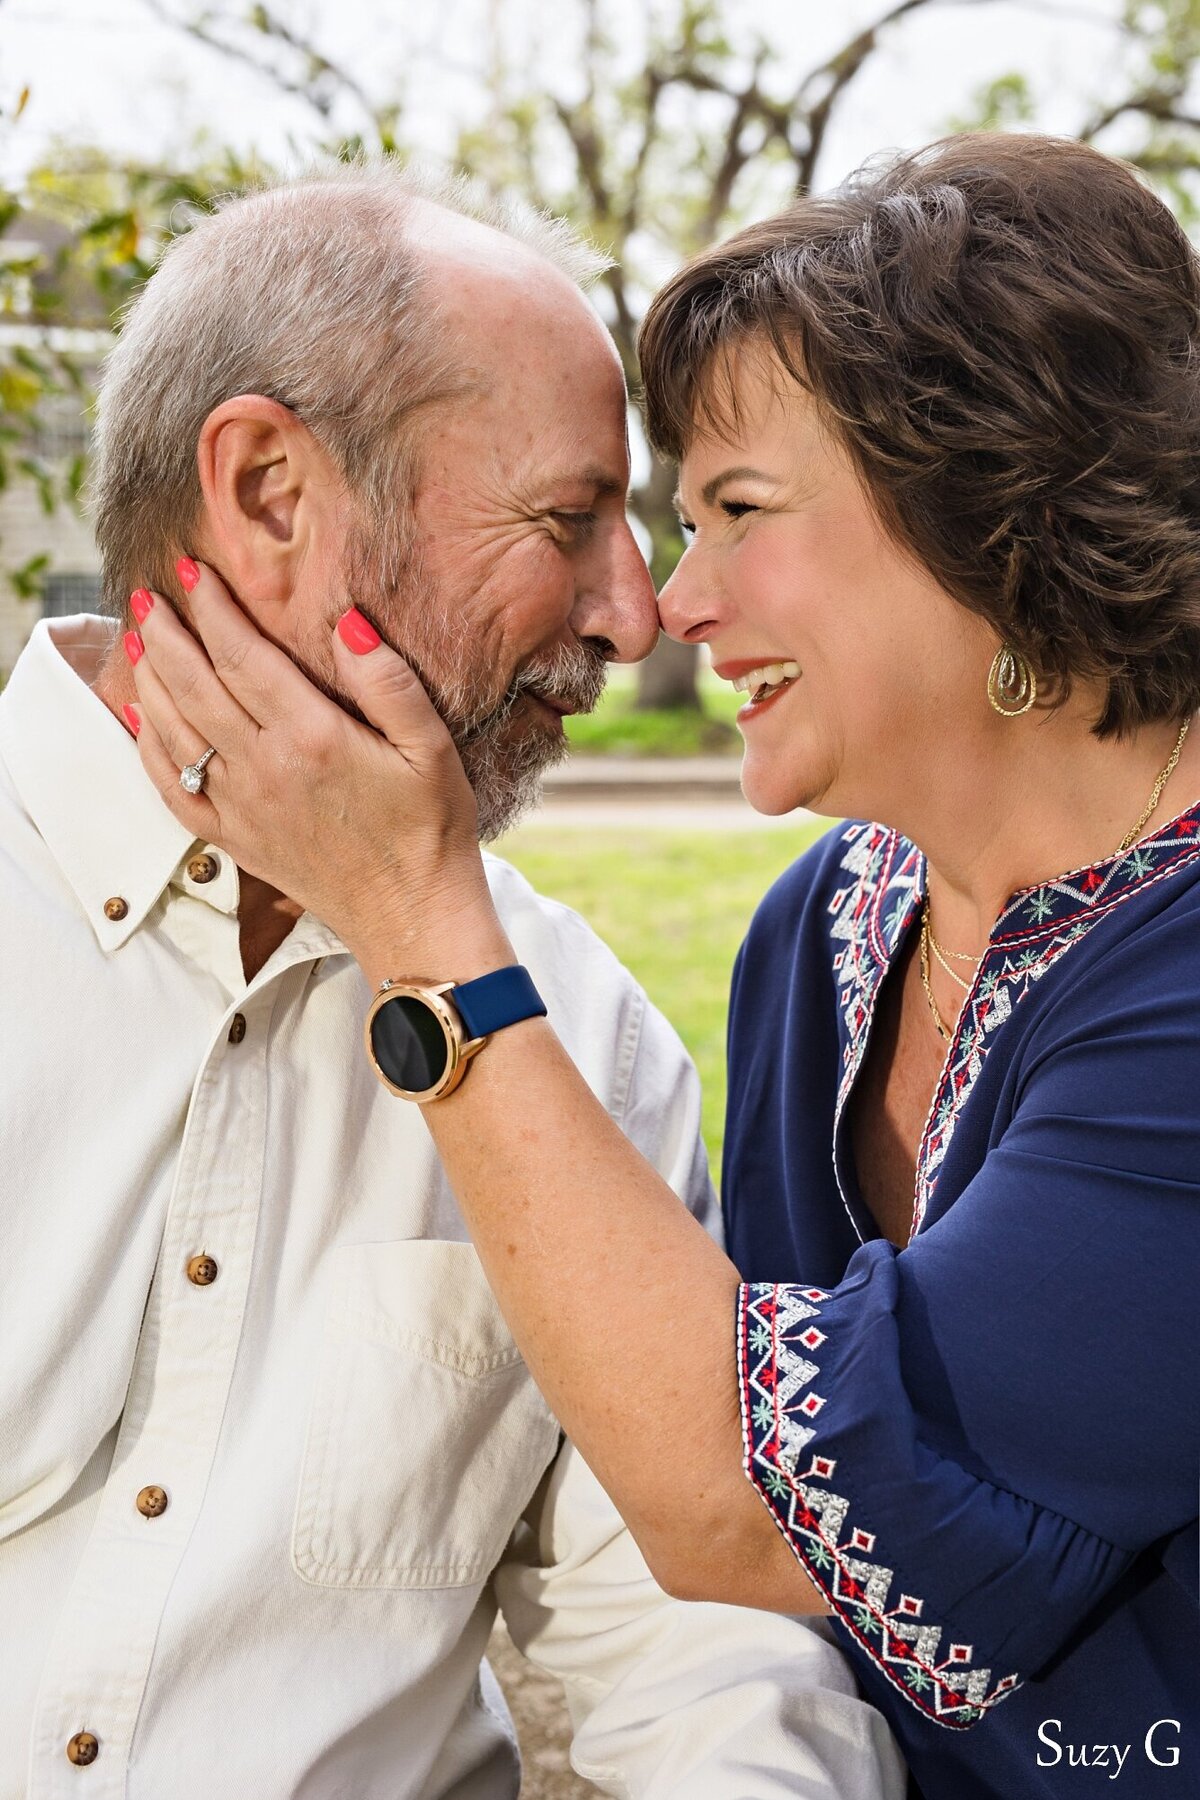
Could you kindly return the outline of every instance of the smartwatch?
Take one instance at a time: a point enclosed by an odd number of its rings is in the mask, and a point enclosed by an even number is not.
[[[435,1101],[453,1092],[465,1076],[470,1061],[496,1031],[530,1017],[545,1016],[547,1010],[526,968],[515,964],[462,984],[419,979],[384,980],[367,1014],[365,1029],[366,1050],[375,1073],[393,1095],[420,1103]]]

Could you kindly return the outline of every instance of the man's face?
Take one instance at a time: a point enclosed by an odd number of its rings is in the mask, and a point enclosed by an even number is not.
[[[417,669],[451,731],[475,790],[483,838],[497,837],[536,797],[541,772],[566,754],[563,715],[593,709],[603,688],[607,662],[638,660],[650,651],[659,632],[652,583],[625,516],[628,465],[625,389],[613,347],[583,297],[562,280],[547,298],[528,286],[480,298],[488,319],[463,317],[459,327],[477,384],[433,426],[424,448],[414,510],[414,544],[400,592],[382,593],[371,532],[357,526],[347,540],[346,584],[353,599]]]

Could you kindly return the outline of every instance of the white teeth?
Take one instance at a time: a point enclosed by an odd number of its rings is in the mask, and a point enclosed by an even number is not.
[[[738,692],[756,693],[761,688],[775,688],[798,678],[801,673],[799,665],[792,661],[767,664],[734,678],[731,685]]]

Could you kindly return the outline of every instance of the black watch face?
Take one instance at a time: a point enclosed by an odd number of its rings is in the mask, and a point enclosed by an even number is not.
[[[449,1059],[449,1045],[440,1021],[427,1005],[417,999],[401,995],[388,1000],[374,1015],[370,1027],[372,1051],[381,1069],[392,1085],[410,1092],[422,1092],[435,1086],[445,1072]]]

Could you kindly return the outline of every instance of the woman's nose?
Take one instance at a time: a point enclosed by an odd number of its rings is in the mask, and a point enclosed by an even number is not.
[[[695,560],[686,549],[673,573],[659,592],[658,607],[662,628],[671,638],[684,643],[697,643],[707,640],[717,622],[713,595],[707,584],[700,579]]]

